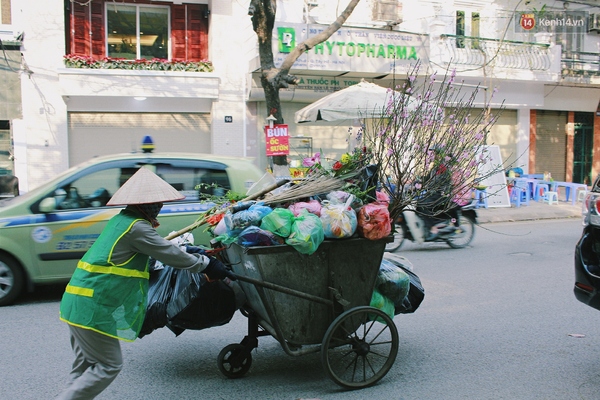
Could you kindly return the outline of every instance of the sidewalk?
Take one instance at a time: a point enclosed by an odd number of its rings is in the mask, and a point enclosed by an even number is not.
[[[549,205],[546,203],[530,200],[529,205],[522,205],[518,208],[513,205],[510,207],[491,207],[486,209],[482,207],[477,209],[478,222],[482,224],[486,223],[503,222],[522,221],[548,219],[577,218],[581,219],[582,202],[578,202],[574,205],[560,200],[558,204]]]

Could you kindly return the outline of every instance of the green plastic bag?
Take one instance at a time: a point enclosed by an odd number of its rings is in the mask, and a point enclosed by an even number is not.
[[[289,237],[284,241],[289,245],[295,248],[299,252],[303,254],[313,254],[324,240],[324,233],[322,223],[319,217],[304,209],[300,212],[299,216],[294,219]]]
[[[381,310],[386,313],[389,317],[393,319],[395,314],[395,309],[393,301],[388,298],[380,293],[376,288],[373,292],[371,301],[370,306]],[[377,318],[378,322],[385,322]]]
[[[288,209],[282,208],[274,208],[273,211],[264,217],[262,219],[260,226],[261,229],[269,231],[282,237],[287,238],[291,234],[293,221],[294,221],[295,217],[292,211]]]

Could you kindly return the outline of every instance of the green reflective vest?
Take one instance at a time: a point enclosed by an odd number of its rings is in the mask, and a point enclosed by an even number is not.
[[[117,243],[132,227],[136,222],[141,220],[128,210],[123,210],[109,221],[100,236],[81,259],[65,291],[60,306],[60,319],[72,325],[93,330],[111,337],[127,341],[135,341],[142,326],[146,311],[149,276],[147,255],[136,253],[128,260],[120,264],[115,264],[112,260],[113,251]]]

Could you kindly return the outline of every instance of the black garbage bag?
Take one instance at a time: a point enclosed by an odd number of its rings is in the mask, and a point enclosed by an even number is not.
[[[415,312],[422,302],[425,294],[424,289],[419,277],[416,274],[400,265],[398,266],[403,269],[409,277],[410,283],[408,295],[399,302],[394,302],[395,310],[395,314],[404,314],[411,313]]]
[[[359,182],[361,183],[359,186],[362,190],[367,192],[367,196],[374,200],[378,199],[377,198],[376,193],[376,189],[378,185],[378,165],[372,164],[364,167],[361,171],[359,177]]]
[[[151,269],[148,296],[148,302],[145,319],[138,337],[141,338],[159,328],[167,327],[177,336],[187,329],[198,330],[223,325],[229,322],[238,308],[245,302],[245,296],[235,281],[228,284],[222,281],[216,281],[208,282],[203,273],[193,273],[165,265],[160,269]]]
[[[161,269],[151,270],[150,274],[147,309],[144,321],[138,337],[141,338],[155,330],[166,326],[168,321],[167,314],[167,306],[172,297],[175,275],[175,269],[167,266]]]
[[[236,296],[232,287],[222,281],[214,281],[208,282],[202,273],[193,273],[183,270],[178,270],[174,286],[174,292],[167,308],[168,327],[177,335],[186,329],[199,330],[211,327],[223,325],[229,322],[237,309]]]
[[[386,279],[390,282],[385,282],[385,285],[381,286],[381,281],[378,276],[379,289],[386,293],[394,303],[395,311],[395,315],[401,314],[414,313],[418,308],[422,302],[425,294],[423,286],[420,279],[412,270],[412,264],[406,258],[392,254],[386,253],[380,269],[380,277],[382,270],[386,271],[390,270],[390,264],[400,269],[408,276],[409,282],[408,293],[403,297],[399,296],[404,293],[404,286],[398,286],[398,284],[403,283],[403,279]]]

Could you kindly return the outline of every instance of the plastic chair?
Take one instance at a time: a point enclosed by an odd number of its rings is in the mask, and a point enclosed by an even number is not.
[[[487,209],[488,207],[488,202],[487,189],[481,189],[483,190],[475,189],[476,208],[479,208],[483,206],[483,207]]]
[[[587,192],[587,190],[580,190],[578,193],[577,201],[579,202],[579,201],[583,202],[585,199]]]
[[[547,191],[544,196],[544,202],[546,202],[550,205],[554,204],[558,204],[558,193],[556,192],[551,191]]]
[[[510,196],[510,202],[515,204],[516,207],[520,207],[522,202],[526,205],[530,204],[529,203],[530,198],[528,189],[517,186],[514,186],[511,191]]]
[[[530,197],[529,186],[527,183],[519,182],[512,187],[511,193],[511,202],[514,202],[517,207],[520,207],[521,203],[524,203],[525,205],[529,205]]]

